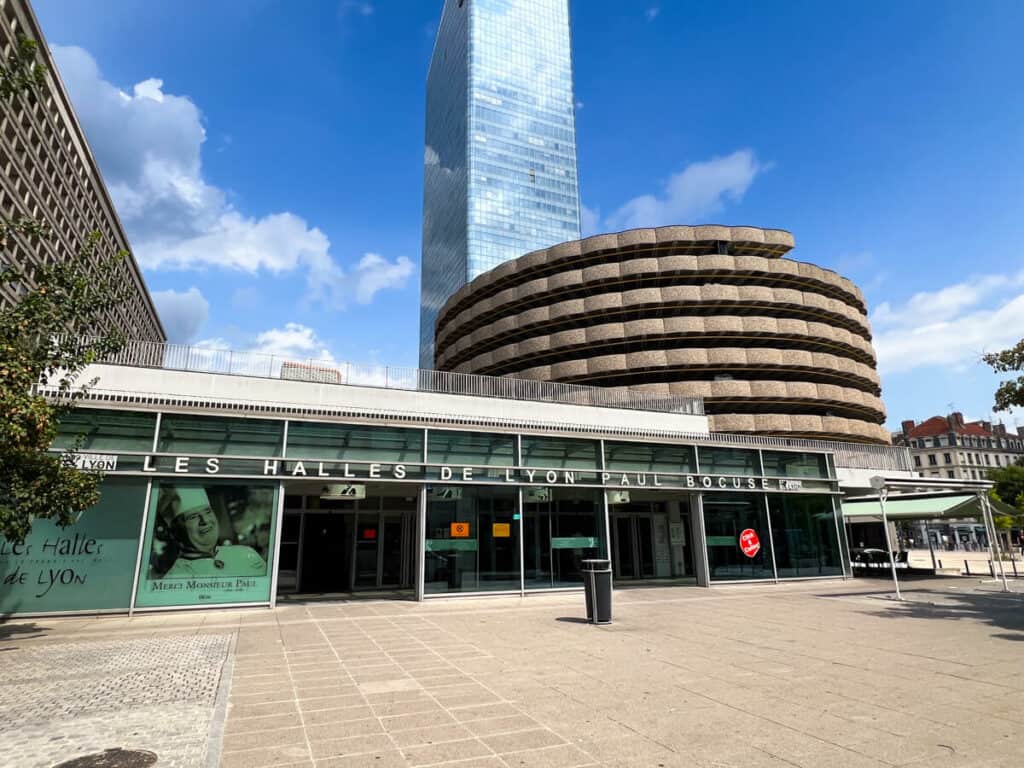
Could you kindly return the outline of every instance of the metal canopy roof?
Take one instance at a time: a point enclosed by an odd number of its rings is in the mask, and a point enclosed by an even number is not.
[[[933,493],[931,494],[909,494],[901,496],[890,496],[886,501],[886,516],[891,520],[926,520],[944,518],[981,518],[983,514],[978,495],[971,493]],[[843,519],[880,518],[882,514],[878,497],[842,501]],[[1024,516],[1021,512],[999,500],[988,498],[994,514],[1019,517]]]

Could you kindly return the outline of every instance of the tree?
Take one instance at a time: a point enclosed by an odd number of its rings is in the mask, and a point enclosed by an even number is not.
[[[1024,466],[1013,465],[989,470],[988,477],[995,484],[991,491],[997,499],[1007,504],[1015,506],[1024,513]]]
[[[74,523],[80,512],[98,502],[101,473],[74,468],[74,449],[63,454],[50,453],[59,421],[95,382],[78,383],[84,367],[122,349],[124,340],[116,330],[91,337],[127,293],[122,268],[123,252],[107,258],[99,254],[99,233],[93,233],[79,252],[62,261],[27,272],[12,266],[0,270],[0,283],[17,285],[20,297],[17,304],[0,312],[0,534],[13,541],[23,541],[34,519],[54,518],[61,527]],[[37,386],[47,384],[52,391],[49,399],[38,392]]]
[[[128,283],[123,276],[125,253],[101,254],[99,232],[88,235],[79,251],[55,263],[29,268],[6,262],[8,245],[14,236],[29,240],[52,236],[46,223],[25,217],[0,221],[0,285],[10,285],[17,302],[0,310],[0,535],[12,541],[24,541],[35,519],[52,518],[62,527],[74,523],[80,513],[98,501],[101,473],[74,468],[73,452],[51,453],[59,419],[74,406],[90,385],[78,381],[85,366],[119,350],[125,342],[115,331],[94,335],[126,295]],[[45,68],[35,61],[36,43],[20,38],[17,48],[0,67],[0,96],[18,107],[20,94],[31,100],[37,87],[45,81]],[[51,397],[45,397],[38,390],[39,385],[50,385]]]
[[[998,373],[1007,373],[1019,371],[1024,371],[1024,338],[1018,343],[1009,349],[984,355],[983,360]],[[1016,378],[1002,382],[995,393],[995,411],[1004,411],[1014,407],[1024,406],[1024,373]]]

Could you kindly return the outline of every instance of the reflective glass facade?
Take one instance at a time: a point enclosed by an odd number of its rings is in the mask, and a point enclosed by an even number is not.
[[[446,0],[427,79],[424,192],[420,367],[433,368],[434,325],[439,309],[450,295],[476,276],[525,253],[580,237],[580,225],[568,0]]]
[[[721,581],[843,577],[847,551],[838,527],[838,483],[829,454],[766,447],[664,442],[505,430],[462,429],[446,423],[345,423],[299,418],[81,408],[66,416],[53,449],[75,447],[75,466],[104,468],[101,502],[63,532],[40,520],[25,544],[0,540],[0,608],[9,613],[152,610],[186,606],[273,605],[279,595],[336,595],[363,590],[403,590],[411,597],[579,588],[583,559],[610,559],[616,585],[647,578],[709,586]]]

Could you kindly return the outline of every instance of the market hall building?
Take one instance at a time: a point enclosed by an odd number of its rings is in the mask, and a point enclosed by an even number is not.
[[[733,582],[846,577],[849,573],[848,547],[840,519],[840,464],[900,462],[901,448],[710,434],[700,401],[559,384],[392,368],[368,370],[314,368],[237,353],[228,358],[203,350],[136,344],[123,355],[126,361],[161,359],[161,367],[97,364],[85,374],[99,383],[65,421],[54,450],[74,448],[77,465],[103,468],[102,499],[65,530],[41,519],[23,545],[0,540],[0,614],[123,612],[193,607],[270,606],[288,596],[394,592],[415,599],[462,595],[529,593],[581,588],[581,560],[609,557],[617,586],[646,581],[706,586]]]

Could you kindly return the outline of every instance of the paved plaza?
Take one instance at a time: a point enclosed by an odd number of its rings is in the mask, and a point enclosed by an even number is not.
[[[134,617],[24,620],[0,625],[0,763],[6,766],[42,766],[108,747],[150,749],[163,765],[238,768],[269,766],[448,766],[452,768],[552,766],[788,766],[840,768],[866,766],[1020,768],[1024,760],[1024,595],[1001,593],[995,584],[963,579],[912,581],[903,605],[888,598],[886,581],[860,578],[856,581],[715,589],[660,587],[617,591],[614,624],[598,628],[581,622],[581,594],[437,601],[420,604],[398,601],[290,604],[277,609],[164,614]]]

